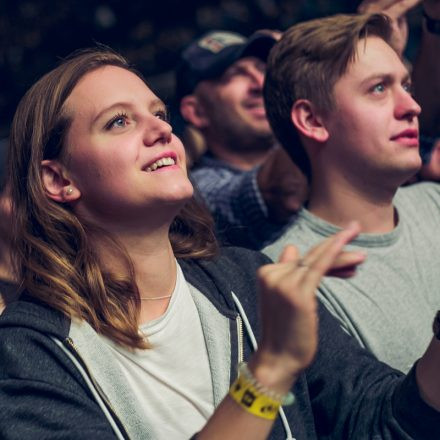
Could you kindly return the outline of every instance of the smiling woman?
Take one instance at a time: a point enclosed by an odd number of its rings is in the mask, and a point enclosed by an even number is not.
[[[184,149],[167,122],[165,106],[123,58],[108,50],[90,50],[75,55],[38,81],[22,99],[15,116],[10,139],[15,261],[23,290],[20,300],[7,306],[0,320],[0,437],[4,439],[62,438],[125,439],[187,439],[197,434],[197,439],[292,438],[290,422],[298,439],[315,438],[317,432],[341,438],[349,424],[354,438],[364,438],[375,426],[391,435],[399,421],[394,418],[393,402],[403,403],[414,378],[405,379],[360,349],[316,302],[315,291],[322,276],[335,268],[341,273],[363,261],[364,254],[342,252],[344,246],[359,232],[356,223],[313,249],[301,259],[294,247],[287,247],[277,265],[255,252],[232,248],[218,251],[210,219],[195,199],[186,171]],[[259,322],[256,296],[257,283],[260,287],[262,318]],[[321,422],[314,425],[314,404],[320,408]],[[281,405],[291,404],[293,385],[299,408]],[[318,313],[321,337],[331,335],[331,340],[318,340]],[[318,349],[317,362],[311,362]],[[301,373],[310,366],[306,377]]]

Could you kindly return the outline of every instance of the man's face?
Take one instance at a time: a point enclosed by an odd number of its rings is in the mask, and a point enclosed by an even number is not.
[[[377,37],[370,37],[359,41],[357,49],[357,55],[354,62],[350,64],[346,72],[336,83],[333,90],[334,108],[323,119],[329,135],[327,154],[330,166],[336,167],[349,178],[368,180],[386,177],[404,181],[418,170],[421,164],[419,153],[418,130],[418,116],[421,109],[411,96],[409,73],[393,49],[383,40]]]
[[[226,70],[220,79],[203,81],[197,87],[196,94],[199,98],[207,118],[208,130],[221,136],[231,136],[235,148],[239,148],[240,144],[244,144],[251,139],[260,138],[266,141],[273,138],[272,132],[266,117],[262,92],[266,66],[264,62],[254,57],[246,57],[237,61]]]

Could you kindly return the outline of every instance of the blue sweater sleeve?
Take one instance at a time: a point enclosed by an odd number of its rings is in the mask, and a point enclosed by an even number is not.
[[[243,171],[224,166],[200,166],[192,172],[191,176],[195,185],[215,219],[220,238],[232,244],[255,249],[261,249],[266,242],[273,239],[281,228],[279,224],[271,222],[268,216],[267,208],[258,187],[257,180],[258,167],[248,171]]]

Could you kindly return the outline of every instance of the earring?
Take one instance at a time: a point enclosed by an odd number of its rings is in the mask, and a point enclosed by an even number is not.
[[[72,187],[68,187],[66,191],[66,195],[71,195],[73,193],[73,189]]]

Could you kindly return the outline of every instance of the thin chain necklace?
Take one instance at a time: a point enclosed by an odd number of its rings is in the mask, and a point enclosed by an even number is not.
[[[158,300],[171,298],[172,294],[170,294],[170,295],[154,297],[141,297],[139,298],[143,301]]]

